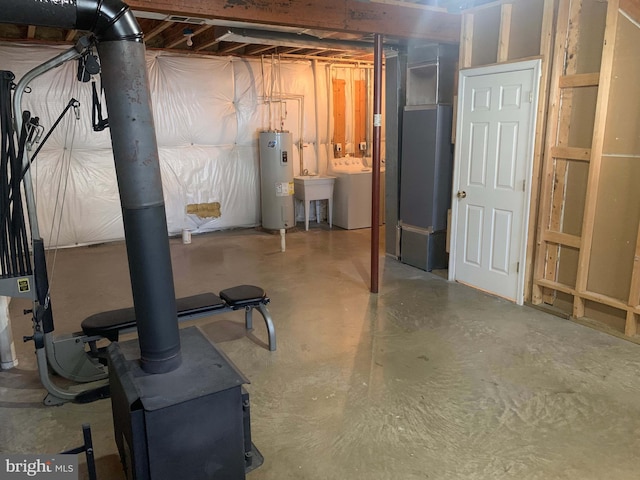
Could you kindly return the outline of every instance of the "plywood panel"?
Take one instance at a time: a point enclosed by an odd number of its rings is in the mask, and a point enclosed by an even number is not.
[[[625,331],[626,315],[624,311],[592,301],[585,301],[585,316],[609,327],[621,333]]]
[[[594,124],[594,131],[588,183],[582,232],[582,241],[580,252],[576,290],[580,293],[584,293],[588,290],[589,268],[594,231],[595,218],[597,210],[597,195],[600,178],[604,137],[604,132],[606,125],[606,116],[610,107],[609,100],[609,92],[618,19],[618,0],[609,0],[607,4],[606,25],[601,58],[601,67],[596,114]],[[574,301],[574,307],[573,312],[574,316],[579,318],[585,316],[585,305],[583,296],[575,296]]]
[[[629,15],[632,20],[640,24],[640,2],[637,0],[620,0],[620,9],[625,12],[625,14]]]
[[[473,42],[471,54],[471,65],[474,66],[493,64],[497,62],[501,17],[501,6],[497,5],[489,8],[479,10],[473,13],[473,18],[474,22],[473,29]]]
[[[354,147],[356,155],[360,155],[359,148],[359,144],[366,141],[366,103],[367,101],[365,80],[356,80],[354,84]]]
[[[575,287],[576,282],[579,251],[570,247],[561,246],[559,255],[561,260],[558,266],[558,282],[573,287]]]
[[[582,225],[584,210],[585,199],[587,194],[588,164],[581,162],[568,162],[566,182],[565,202],[560,231],[567,234],[581,236],[582,232]]]
[[[593,131],[595,116],[598,91],[598,87],[581,87],[579,88],[565,89],[563,93],[563,101],[565,101],[567,96],[571,96],[571,109],[567,144],[561,146],[584,148],[591,148],[592,144]]]
[[[588,275],[587,290],[603,294],[628,302],[640,214],[640,158],[609,157],[603,156],[601,167],[592,245]]]
[[[333,144],[341,144],[343,149],[345,148],[346,130],[346,119],[345,114],[346,98],[345,94],[346,82],[342,79],[333,79],[333,120],[334,124],[333,139]]]
[[[609,100],[611,107],[607,115],[604,144],[604,154],[636,155],[640,154],[640,93],[640,28],[624,16],[620,14],[618,22]]]
[[[588,73],[599,72],[601,63],[602,53],[602,43],[606,22],[607,2],[602,0],[582,0],[582,8],[578,20],[580,30],[577,48],[575,52],[569,53],[577,56],[576,73]]]
[[[565,313],[569,316],[571,315],[573,307],[573,299],[572,295],[560,292],[557,292],[557,294],[554,304],[553,302],[553,307],[559,311]]]
[[[540,55],[540,49],[542,25],[544,0],[526,0],[513,3],[511,14],[511,25],[509,43],[508,59],[512,60]]]

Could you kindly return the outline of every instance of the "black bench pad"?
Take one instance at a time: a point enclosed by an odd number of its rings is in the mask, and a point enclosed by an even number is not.
[[[95,335],[102,336],[113,341],[117,341],[119,332],[125,329],[136,327],[136,321],[134,307],[110,311],[97,313],[88,317],[82,321],[81,326],[84,334],[91,336]],[[222,299],[213,293],[205,293],[176,299],[177,313],[178,319],[208,312],[213,312],[217,310],[223,309],[227,306]]]
[[[241,308],[246,306],[255,305],[262,303],[267,304],[269,301],[264,290],[259,287],[251,285],[242,285],[223,290],[220,293],[220,298],[225,301],[227,305],[234,309]]]

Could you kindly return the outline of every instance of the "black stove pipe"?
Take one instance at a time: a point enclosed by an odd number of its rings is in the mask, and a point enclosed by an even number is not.
[[[114,158],[122,208],[133,297],[138,329],[142,369],[148,373],[165,373],[178,368],[181,362],[180,345],[172,270],[158,152],[146,68],[143,34],[128,6],[119,0],[0,0],[1,22],[73,29],[93,32],[96,38],[102,69],[102,84],[106,96]]]

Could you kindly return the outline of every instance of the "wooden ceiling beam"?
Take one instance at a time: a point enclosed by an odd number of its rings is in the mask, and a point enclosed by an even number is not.
[[[307,48],[299,47],[287,47],[281,48],[283,47],[278,47],[276,53],[283,54],[290,54],[294,52],[299,52],[306,49]]]
[[[174,22],[162,21],[159,24],[147,32],[145,32],[144,37],[145,41],[148,41],[155,37],[174,24]]]
[[[65,41],[67,42],[71,42],[74,40],[77,33],[77,30],[73,29],[69,30],[68,30],[65,37]]]
[[[255,55],[275,48],[274,46],[270,45],[257,45],[252,47],[245,50],[245,55]]]
[[[226,46],[225,47],[218,50],[218,54],[221,55],[229,54],[230,53],[238,50],[251,44],[243,43],[231,43]]]
[[[262,0],[222,0],[213,2],[208,0],[127,0],[128,5],[135,10],[223,20],[243,21],[260,24],[277,25],[355,33],[374,33],[404,38],[421,38],[433,41],[458,44],[460,35],[461,16],[433,10],[427,7],[421,8],[414,6],[408,7],[398,3],[381,3],[369,0],[325,0],[321,2],[310,2],[306,0],[290,0],[286,2],[266,2]]]
[[[344,55],[349,52],[346,52],[342,50],[324,50],[326,51],[321,51],[315,54],[316,56],[323,57],[339,57],[344,56]]]

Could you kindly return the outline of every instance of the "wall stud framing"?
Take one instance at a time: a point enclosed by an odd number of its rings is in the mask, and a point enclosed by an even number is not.
[[[634,159],[640,153],[629,149],[634,137],[613,128],[623,128],[620,121],[611,123],[612,112],[625,111],[631,123],[640,118],[640,111],[627,104],[621,110],[619,102],[623,101],[619,90],[625,88],[621,81],[633,82],[638,68],[638,56],[633,53],[638,31],[631,37],[619,19],[625,15],[640,29],[638,22],[632,18],[634,12],[640,14],[640,6],[631,0],[611,0],[605,5],[589,0],[561,0],[559,7],[546,145],[537,229],[536,252],[532,296],[533,304],[549,303],[553,305],[557,294],[569,295],[573,300],[569,307],[575,320],[591,315],[596,322],[602,322],[622,320],[626,337],[637,336],[640,318],[640,225],[635,236],[635,252],[629,286],[622,284],[623,292],[600,290],[605,287],[593,282],[599,279],[597,272],[609,263],[604,255],[613,250],[603,248],[606,224],[600,220],[611,207],[609,191],[621,184],[617,179],[633,174],[624,170],[631,165],[614,159]],[[564,232],[563,220],[567,206],[564,191],[569,180],[567,168],[581,165],[584,213],[581,224],[572,224],[579,229],[577,234]],[[570,130],[580,109],[572,114],[570,110],[581,107],[578,94],[584,86],[597,94],[590,147],[583,144],[590,128],[583,131],[577,146],[575,136]],[[631,233],[629,227],[635,232],[637,212],[632,215],[621,213],[617,222],[633,222],[608,224],[621,230],[606,235],[617,235],[625,241]],[[599,73],[591,72],[599,45],[593,42],[593,21],[600,28],[604,27]],[[567,280],[567,271],[575,273],[575,285],[562,283],[558,276],[562,264]],[[563,246],[578,253],[570,262],[559,257]],[[598,304],[612,308],[611,313],[599,312]],[[608,152],[606,143],[611,146],[623,150]],[[607,163],[606,176],[603,177],[603,158]],[[621,196],[635,206],[632,196]],[[585,47],[581,40],[592,42]],[[630,15],[623,7],[633,10]],[[630,58],[634,64],[627,67]],[[614,80],[618,86],[613,90]],[[633,184],[635,177],[628,180]]]

